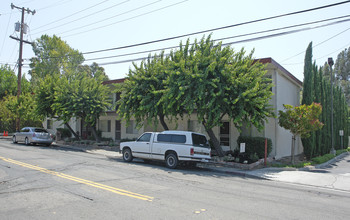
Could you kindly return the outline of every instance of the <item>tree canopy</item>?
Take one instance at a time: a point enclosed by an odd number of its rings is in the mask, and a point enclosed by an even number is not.
[[[222,120],[226,115],[239,129],[246,121],[261,130],[264,125],[264,120],[273,115],[272,108],[268,103],[272,95],[271,88],[271,80],[265,77],[264,65],[258,62],[254,62],[253,52],[246,56],[243,49],[237,52],[229,46],[223,47],[221,43],[216,44],[210,36],[190,44],[189,39],[184,46],[181,42],[179,49],[171,52],[166,58],[156,56],[151,61],[151,57],[139,67],[134,65],[135,69],[130,71],[129,77],[124,85],[126,89],[122,95],[118,112],[128,120],[134,115],[138,123],[143,123],[144,118],[151,117],[157,120],[161,112],[168,117],[181,117],[185,114],[196,113],[198,121],[203,124],[213,144],[220,156],[224,155],[219,142],[214,134],[213,127],[222,125]],[[138,108],[128,109],[127,105],[131,107],[135,104]],[[141,86],[141,82],[145,84],[146,89]],[[158,110],[154,107],[162,107]]]
[[[76,68],[83,63],[84,59],[83,55],[78,51],[73,49],[64,41],[59,37],[55,36],[55,35],[51,37],[47,35],[43,35],[33,43],[32,48],[35,55],[31,60],[30,66],[32,70],[28,71],[32,78],[32,82],[35,84],[38,79],[43,78],[47,75],[62,74],[66,72]]]

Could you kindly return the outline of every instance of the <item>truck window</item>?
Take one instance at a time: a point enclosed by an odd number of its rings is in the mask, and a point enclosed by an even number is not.
[[[185,135],[169,134],[158,134],[157,139],[158,142],[163,142],[180,143],[185,143],[186,141],[186,137]]]
[[[195,134],[193,133],[192,135],[193,145],[201,147],[209,147],[206,137],[202,135]]]
[[[138,142],[149,142],[151,137],[151,133],[146,133],[142,135],[137,141]]]

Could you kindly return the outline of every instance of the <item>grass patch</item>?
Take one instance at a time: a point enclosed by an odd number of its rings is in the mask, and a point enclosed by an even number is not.
[[[291,165],[293,164],[287,164],[273,163],[267,164],[271,167],[290,168],[301,168],[312,165],[316,165],[324,163],[334,158],[335,156],[332,154],[325,154],[325,155],[317,157],[311,159],[311,161],[304,161],[297,164]],[[350,152],[350,146],[349,148],[341,150],[337,150],[336,152],[336,156],[346,152]]]

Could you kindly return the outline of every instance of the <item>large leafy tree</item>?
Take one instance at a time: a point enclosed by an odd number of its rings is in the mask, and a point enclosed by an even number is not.
[[[73,49],[64,41],[59,37],[55,36],[55,35],[51,37],[47,35],[43,35],[33,43],[32,48],[35,55],[31,60],[30,67],[32,68],[29,72],[32,78],[32,82],[36,85],[37,80],[43,78],[47,75],[63,74],[74,69],[78,68],[79,64],[80,66],[84,60],[83,55],[78,51]]]
[[[109,105],[109,92],[107,87],[102,84],[104,78],[102,75],[98,77],[92,77],[83,72],[73,72],[62,77],[55,90],[55,95],[52,107],[53,111],[59,116],[58,118],[66,123],[73,117],[80,118],[91,127],[94,136],[97,142],[100,141],[95,128],[97,120],[103,112],[104,113]]]
[[[5,65],[1,65],[0,68],[0,99],[3,99],[5,96],[10,95],[15,95],[17,91],[17,78],[15,74],[10,68],[9,66]]]
[[[159,120],[164,130],[169,130],[168,126],[165,121],[165,118],[170,115],[164,99],[166,85],[166,81],[168,77],[168,73],[167,70],[169,61],[168,58],[164,58],[164,52],[159,55],[149,56],[147,60],[141,62],[140,66],[134,63],[133,66],[135,68],[129,70],[128,78],[118,90],[121,92],[121,98],[118,103],[118,113],[120,117],[125,119],[128,123],[133,117],[139,126],[143,126],[144,122],[151,123],[157,123]]]
[[[210,37],[203,37],[199,42],[195,41],[191,46],[188,40],[186,45],[180,45],[180,49],[171,54],[170,74],[167,85],[167,94],[168,108],[170,112],[182,105],[189,114],[195,112],[199,122],[203,124],[215,148],[218,152],[219,156],[223,156],[223,152],[221,148],[218,140],[214,133],[213,128],[217,126],[221,126],[223,118],[227,116],[233,123],[238,128],[242,127],[244,123],[250,124],[261,130],[264,126],[264,120],[273,115],[273,111],[271,107],[268,103],[272,95],[271,88],[271,80],[265,77],[264,65],[258,62],[254,62],[252,57],[253,52],[246,56],[243,49],[236,53],[230,46],[224,47],[220,43],[216,44]]]

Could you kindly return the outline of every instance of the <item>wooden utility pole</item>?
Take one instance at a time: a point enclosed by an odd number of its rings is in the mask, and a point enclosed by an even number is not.
[[[13,9],[15,8],[21,10],[21,14],[22,14],[21,18],[21,22],[19,26],[20,32],[20,39],[16,38],[17,37],[10,36],[10,38],[14,39],[19,41],[19,50],[18,69],[18,81],[17,96],[17,100],[19,104],[19,102],[21,93],[21,89],[22,69],[22,59],[23,43],[27,43],[31,44],[32,43],[24,40],[23,39],[25,25],[24,20],[24,14],[25,10],[28,14],[30,13],[35,14],[35,10],[33,11],[32,12],[29,8],[25,9],[24,7],[18,7],[13,4],[11,4],[11,8]],[[16,120],[16,131],[19,131],[20,127],[20,117],[19,114]]]

